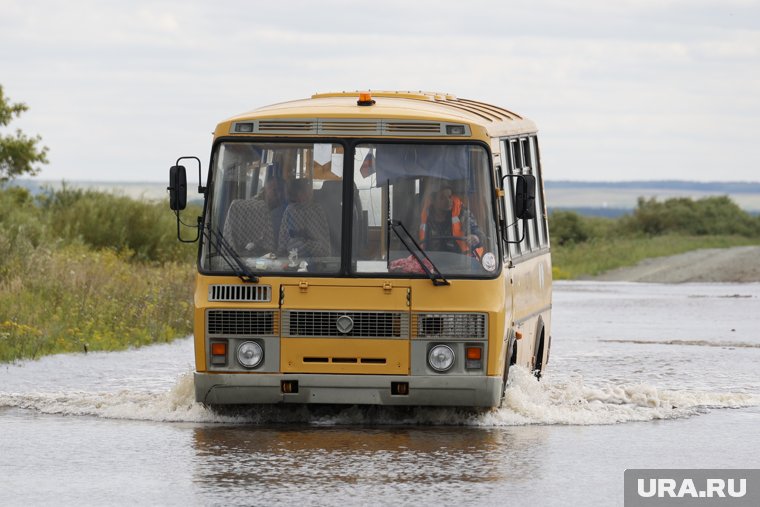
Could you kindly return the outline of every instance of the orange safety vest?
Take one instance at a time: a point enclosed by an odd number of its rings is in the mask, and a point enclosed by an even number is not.
[[[463,204],[462,200],[456,196],[452,196],[451,225],[452,236],[464,237],[464,234],[459,216],[462,212]],[[419,233],[419,239],[421,242],[425,240],[428,217],[428,211],[431,204],[429,196],[423,204],[423,209],[421,215],[421,223]],[[467,242],[462,240],[455,240],[458,246],[463,253],[469,253],[471,249]],[[473,250],[477,257],[481,257],[484,250],[482,247]]]

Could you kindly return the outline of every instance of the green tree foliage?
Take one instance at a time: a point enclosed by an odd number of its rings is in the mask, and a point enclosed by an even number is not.
[[[48,147],[40,146],[41,136],[29,137],[18,128],[14,134],[6,135],[0,134],[0,184],[21,175],[27,174],[32,175],[36,174],[39,169],[38,164],[48,164],[47,155]],[[19,117],[24,112],[28,110],[28,106],[22,103],[12,103],[4,94],[2,85],[0,85],[0,127],[6,127],[15,117]]]
[[[552,243],[559,246],[584,242],[589,239],[589,228],[585,220],[577,213],[569,211],[553,211],[549,217],[549,221]]]
[[[633,234],[639,233],[651,236],[675,233],[679,234],[700,236],[709,235],[734,235],[748,237],[760,237],[760,220],[744,211],[727,196],[719,196],[695,200],[688,198],[675,198],[659,201],[653,198],[649,199],[640,198],[636,208],[632,214],[621,219],[621,230]]]

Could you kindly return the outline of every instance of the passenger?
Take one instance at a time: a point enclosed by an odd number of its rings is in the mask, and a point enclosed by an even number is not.
[[[476,220],[460,198],[453,194],[451,187],[443,186],[433,193],[431,198],[426,201],[421,214],[419,237],[423,247],[427,250],[463,253],[481,258],[484,249],[480,246],[485,239],[477,224]]]
[[[266,181],[262,192],[253,199],[235,200],[231,203],[225,223],[223,232],[224,236],[239,255],[258,256],[277,252],[278,247],[277,236],[281,223],[284,211],[282,182],[276,178],[270,177]]]
[[[301,259],[320,257],[326,257],[330,255],[330,239],[328,222],[326,214],[322,206],[317,203],[312,202],[312,181],[307,179],[297,179],[289,182],[286,193],[289,203],[283,214],[279,234],[279,249],[281,255],[291,255],[292,250],[296,250],[297,257]]]

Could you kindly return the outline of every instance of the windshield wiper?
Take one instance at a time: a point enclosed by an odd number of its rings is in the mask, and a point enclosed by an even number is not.
[[[259,283],[259,277],[253,274],[248,267],[238,255],[234,249],[224,237],[216,231],[210,228],[210,225],[203,227],[203,234],[210,244],[215,247],[217,251],[222,258],[233,270],[234,274],[240,278],[244,283]]]
[[[415,239],[408,231],[401,221],[388,218],[388,223],[389,229],[393,231],[405,247],[416,260],[425,272],[435,286],[450,285],[449,281],[442,275],[440,271]],[[404,235],[413,244],[416,250],[411,247],[404,238]],[[421,257],[428,261],[433,270],[431,271]]]

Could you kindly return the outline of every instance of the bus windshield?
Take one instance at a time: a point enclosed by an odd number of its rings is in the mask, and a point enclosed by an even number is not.
[[[419,276],[426,272],[419,262],[428,263],[428,259],[439,273],[445,276],[492,276],[498,267],[498,249],[487,151],[482,146],[459,144],[377,144],[357,144],[354,159],[354,182],[363,214],[354,213],[354,229],[368,233],[353,251],[352,265],[360,273],[395,273]],[[388,232],[388,219],[400,225],[401,232]],[[425,255],[413,255],[418,245]]]
[[[352,275],[393,274],[406,277],[425,277],[432,267],[445,277],[488,277],[496,275],[499,259],[493,205],[493,194],[486,148],[472,144],[364,143],[315,142],[223,142],[218,145],[213,158],[213,173],[204,228],[206,232],[201,258],[202,270],[212,273],[231,273],[238,262],[245,265],[246,271],[256,275],[310,273],[326,275]],[[353,168],[343,162],[346,149],[353,155]],[[350,196],[352,206],[343,207],[344,197]],[[343,231],[343,223],[351,224],[352,231]],[[343,262],[342,255],[350,252],[350,261]],[[389,228],[389,219],[399,227]]]

